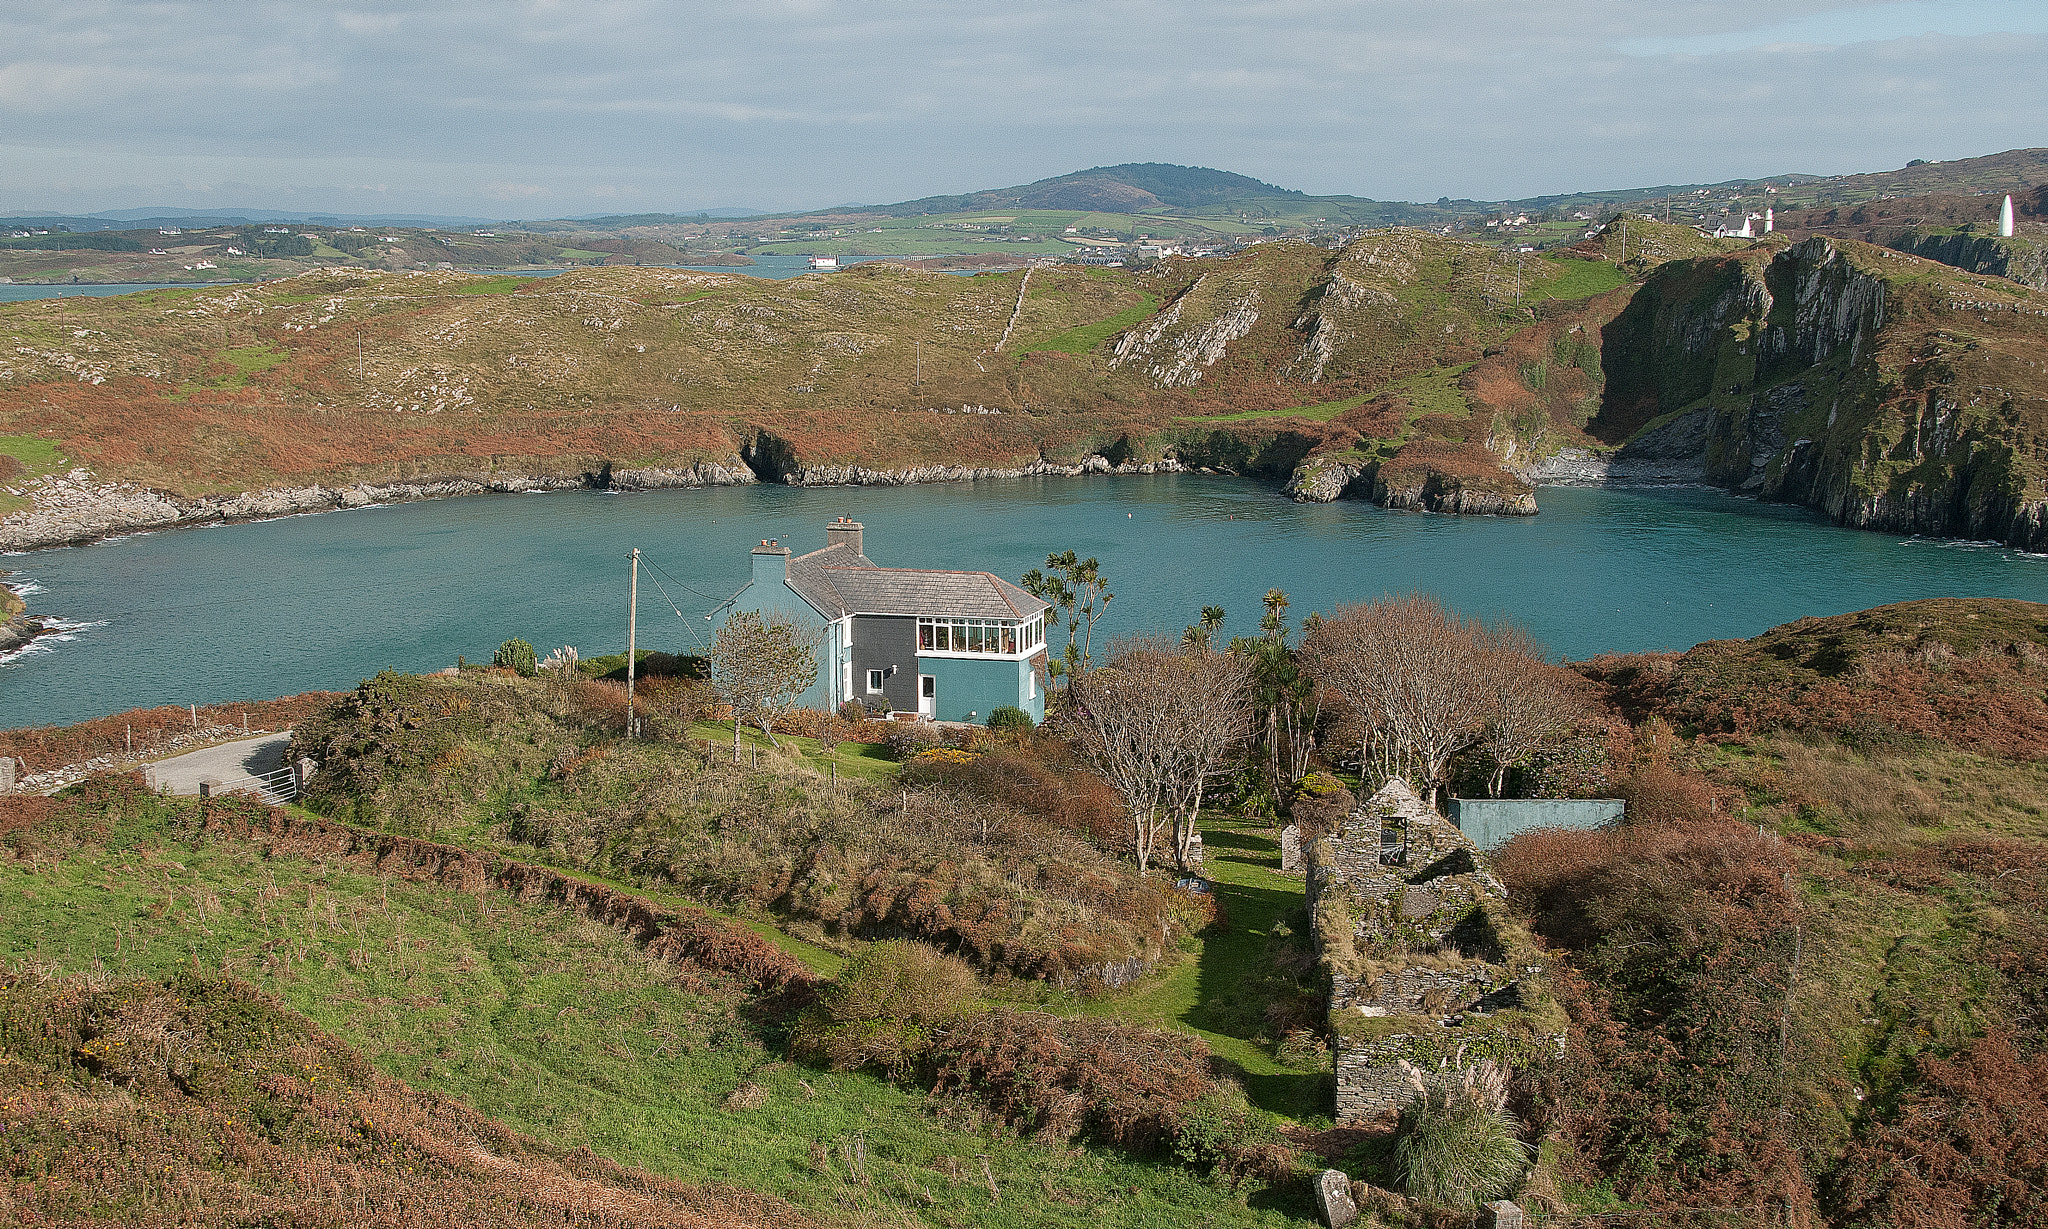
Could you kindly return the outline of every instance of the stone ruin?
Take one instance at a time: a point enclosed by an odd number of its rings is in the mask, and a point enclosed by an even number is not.
[[[1357,1125],[1395,1113],[1435,1075],[1489,1069],[1504,1072],[1526,1065],[1541,1049],[1561,1043],[1565,1018],[1543,986],[1540,952],[1505,907],[1507,890],[1464,834],[1396,778],[1356,809],[1337,833],[1307,843],[1301,854],[1317,951],[1330,979],[1329,1021],[1336,1054],[1336,1118],[1339,1125]]]

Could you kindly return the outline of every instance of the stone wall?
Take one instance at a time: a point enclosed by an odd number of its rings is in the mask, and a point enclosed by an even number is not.
[[[1340,832],[1311,843],[1304,852],[1308,897],[1318,950],[1331,984],[1329,1013],[1336,1054],[1336,1116],[1340,1125],[1370,1121],[1398,1111],[1438,1067],[1455,1068],[1486,1058],[1510,1066],[1533,1050],[1535,1036],[1554,1026],[1532,1009],[1548,1001],[1532,949],[1505,909],[1506,889],[1488,867],[1484,855],[1466,835],[1396,779],[1356,809]]]

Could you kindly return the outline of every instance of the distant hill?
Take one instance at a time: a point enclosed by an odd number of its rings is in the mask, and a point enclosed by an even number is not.
[[[1306,199],[1302,192],[1281,188],[1247,176],[1208,168],[1156,163],[1137,163],[1093,168],[1016,187],[986,190],[963,195],[930,197],[897,204],[864,207],[861,211],[890,214],[945,213],[1016,207],[1134,213],[1165,209],[1191,209],[1279,198],[1295,202]]]
[[[1769,185],[1788,207],[1853,204],[1892,196],[2024,190],[2048,182],[2048,149],[2028,149],[1944,162],[1917,162],[1899,170],[1830,177],[1797,172],[1718,182],[1586,190],[1503,200],[1440,197],[1435,203],[1388,201],[1345,195],[1313,196],[1240,174],[1210,168],[1157,163],[1130,163],[1088,169],[1016,186],[862,207],[840,207],[820,213],[873,214],[894,217],[1016,209],[1080,210],[1124,214],[1156,213],[1214,217],[1240,213],[1302,225],[1319,221],[1342,225],[1433,224],[1495,212],[1583,211],[1596,214],[1627,206],[1650,207],[1669,203],[1696,211],[1702,200],[1744,196]]]

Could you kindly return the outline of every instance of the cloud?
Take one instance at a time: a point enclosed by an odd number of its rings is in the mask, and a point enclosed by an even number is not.
[[[2037,143],[2048,104],[2048,31],[2000,17],[2032,6],[2005,1],[1728,0],[1709,9],[1689,1],[1531,0],[1527,3],[1261,0],[1049,0],[996,7],[937,0],[769,0],[746,5],[651,0],[358,2],[340,10],[245,0],[78,0],[0,10],[0,135],[0,210],[158,205],[334,207],[373,195],[383,208],[495,215],[507,210],[689,210],[744,201],[778,209],[961,192],[1127,160],[1215,165],[1304,190],[1402,198],[1483,197],[1806,171],[1835,174]],[[1984,80],[2001,81],[2001,99],[1983,97]],[[376,194],[344,184],[392,184]]]

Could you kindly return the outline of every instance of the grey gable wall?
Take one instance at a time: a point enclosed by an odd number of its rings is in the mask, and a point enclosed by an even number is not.
[[[915,712],[918,702],[916,690],[918,673],[915,617],[877,616],[859,615],[853,621],[854,696],[870,706],[876,699],[865,691],[867,670],[896,666],[896,675],[884,679],[884,696],[893,710]]]

